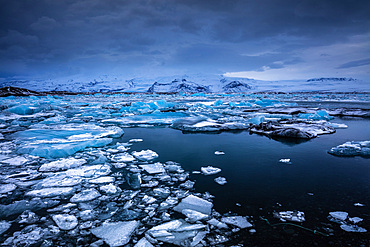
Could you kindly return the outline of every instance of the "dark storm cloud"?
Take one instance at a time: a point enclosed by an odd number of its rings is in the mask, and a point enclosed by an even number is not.
[[[159,66],[157,68],[176,67],[191,70],[195,68],[219,71],[232,70],[259,70],[281,68],[290,63],[304,62],[296,56],[294,51],[306,47],[321,45],[329,45],[349,38],[356,35],[370,32],[369,26],[370,1],[329,0],[261,0],[257,1],[239,0],[134,0],[75,0],[30,0],[0,0],[0,74],[37,74],[41,71],[72,71],[107,70],[112,69],[125,71],[135,67]],[[247,55],[255,52],[262,52],[262,55]],[[267,48],[273,53],[264,53]]]

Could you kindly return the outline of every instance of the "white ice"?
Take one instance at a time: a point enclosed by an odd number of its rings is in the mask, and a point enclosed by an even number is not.
[[[227,181],[225,177],[218,177],[213,180],[220,185],[224,185],[228,182]]]
[[[142,161],[149,161],[154,159],[158,157],[158,154],[155,152],[151,150],[143,150],[139,152],[137,151],[132,152],[132,155],[136,158]]]
[[[183,199],[182,199],[180,203],[175,207],[173,209],[178,212],[182,213],[184,209],[189,209],[194,210],[207,215],[210,215],[213,204],[210,202],[198,197],[193,195],[190,195]]]
[[[73,215],[64,214],[61,214],[57,215],[53,215],[52,218],[58,227],[62,230],[71,230],[75,228],[78,224],[78,222],[77,218]]]
[[[210,166],[206,166],[208,167],[201,167],[201,172],[205,175],[213,175],[218,173],[221,172],[221,169],[216,167]]]
[[[70,200],[72,202],[84,202],[93,200],[101,196],[101,194],[95,189],[87,189],[85,190],[84,190],[79,193],[74,195]]]
[[[148,173],[151,174],[162,173],[166,172],[165,171],[163,164],[162,164],[158,162],[157,163],[144,165],[138,165],[142,168]]]
[[[126,245],[131,239],[131,237],[134,232],[138,227],[140,222],[136,221],[127,221],[125,222],[119,222],[105,223],[101,226],[91,229],[91,233],[95,235],[95,236],[104,240],[109,246],[113,247]]]
[[[48,163],[43,164],[39,169],[39,171],[44,172],[52,172],[66,170],[71,168],[75,168],[80,166],[86,163],[86,160],[84,159],[77,159],[70,157],[72,158],[67,158],[59,159],[59,160]]]
[[[248,222],[248,221],[245,217],[241,216],[231,216],[227,217],[223,217],[221,220],[221,222],[232,225],[238,227],[242,229],[250,227],[252,227],[252,224]]]

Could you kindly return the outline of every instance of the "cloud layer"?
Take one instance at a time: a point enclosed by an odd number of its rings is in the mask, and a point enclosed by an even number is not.
[[[317,60],[324,61],[328,75],[338,73],[369,78],[369,44],[363,40],[370,35],[370,2],[365,0],[361,1],[337,0],[261,0],[257,1],[239,0],[139,0],[135,1],[123,0],[83,0],[79,1],[67,0],[55,1],[51,0],[15,1],[0,0],[0,77],[27,75],[32,76],[72,76],[78,74],[105,74],[176,73],[203,72],[208,73],[245,72],[259,73],[281,71],[302,67],[307,76],[325,73],[317,68],[308,69],[309,63]],[[346,46],[346,52],[335,48]],[[299,75],[287,73],[290,78]]]

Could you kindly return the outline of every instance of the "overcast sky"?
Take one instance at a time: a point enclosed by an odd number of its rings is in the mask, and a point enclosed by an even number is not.
[[[215,73],[269,80],[294,79],[306,79],[314,77],[351,77],[370,80],[370,0],[175,0],[0,0],[0,77],[24,76],[42,78],[87,75],[117,74],[122,75],[163,75],[190,73]]]

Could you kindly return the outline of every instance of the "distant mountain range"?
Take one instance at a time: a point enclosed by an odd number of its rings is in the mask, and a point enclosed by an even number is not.
[[[244,78],[239,78],[227,77],[220,75],[198,75],[169,76],[154,78],[134,78],[124,79],[112,76],[101,76],[97,78],[86,78],[35,80],[4,80],[0,81],[0,88],[8,86],[24,88],[29,90],[38,91],[57,91],[80,92],[147,92],[151,93],[160,92],[179,92],[202,93],[231,93],[254,92],[305,92],[310,91],[345,92],[370,92],[370,83],[350,78],[339,77],[319,78],[304,80],[266,81]]]

